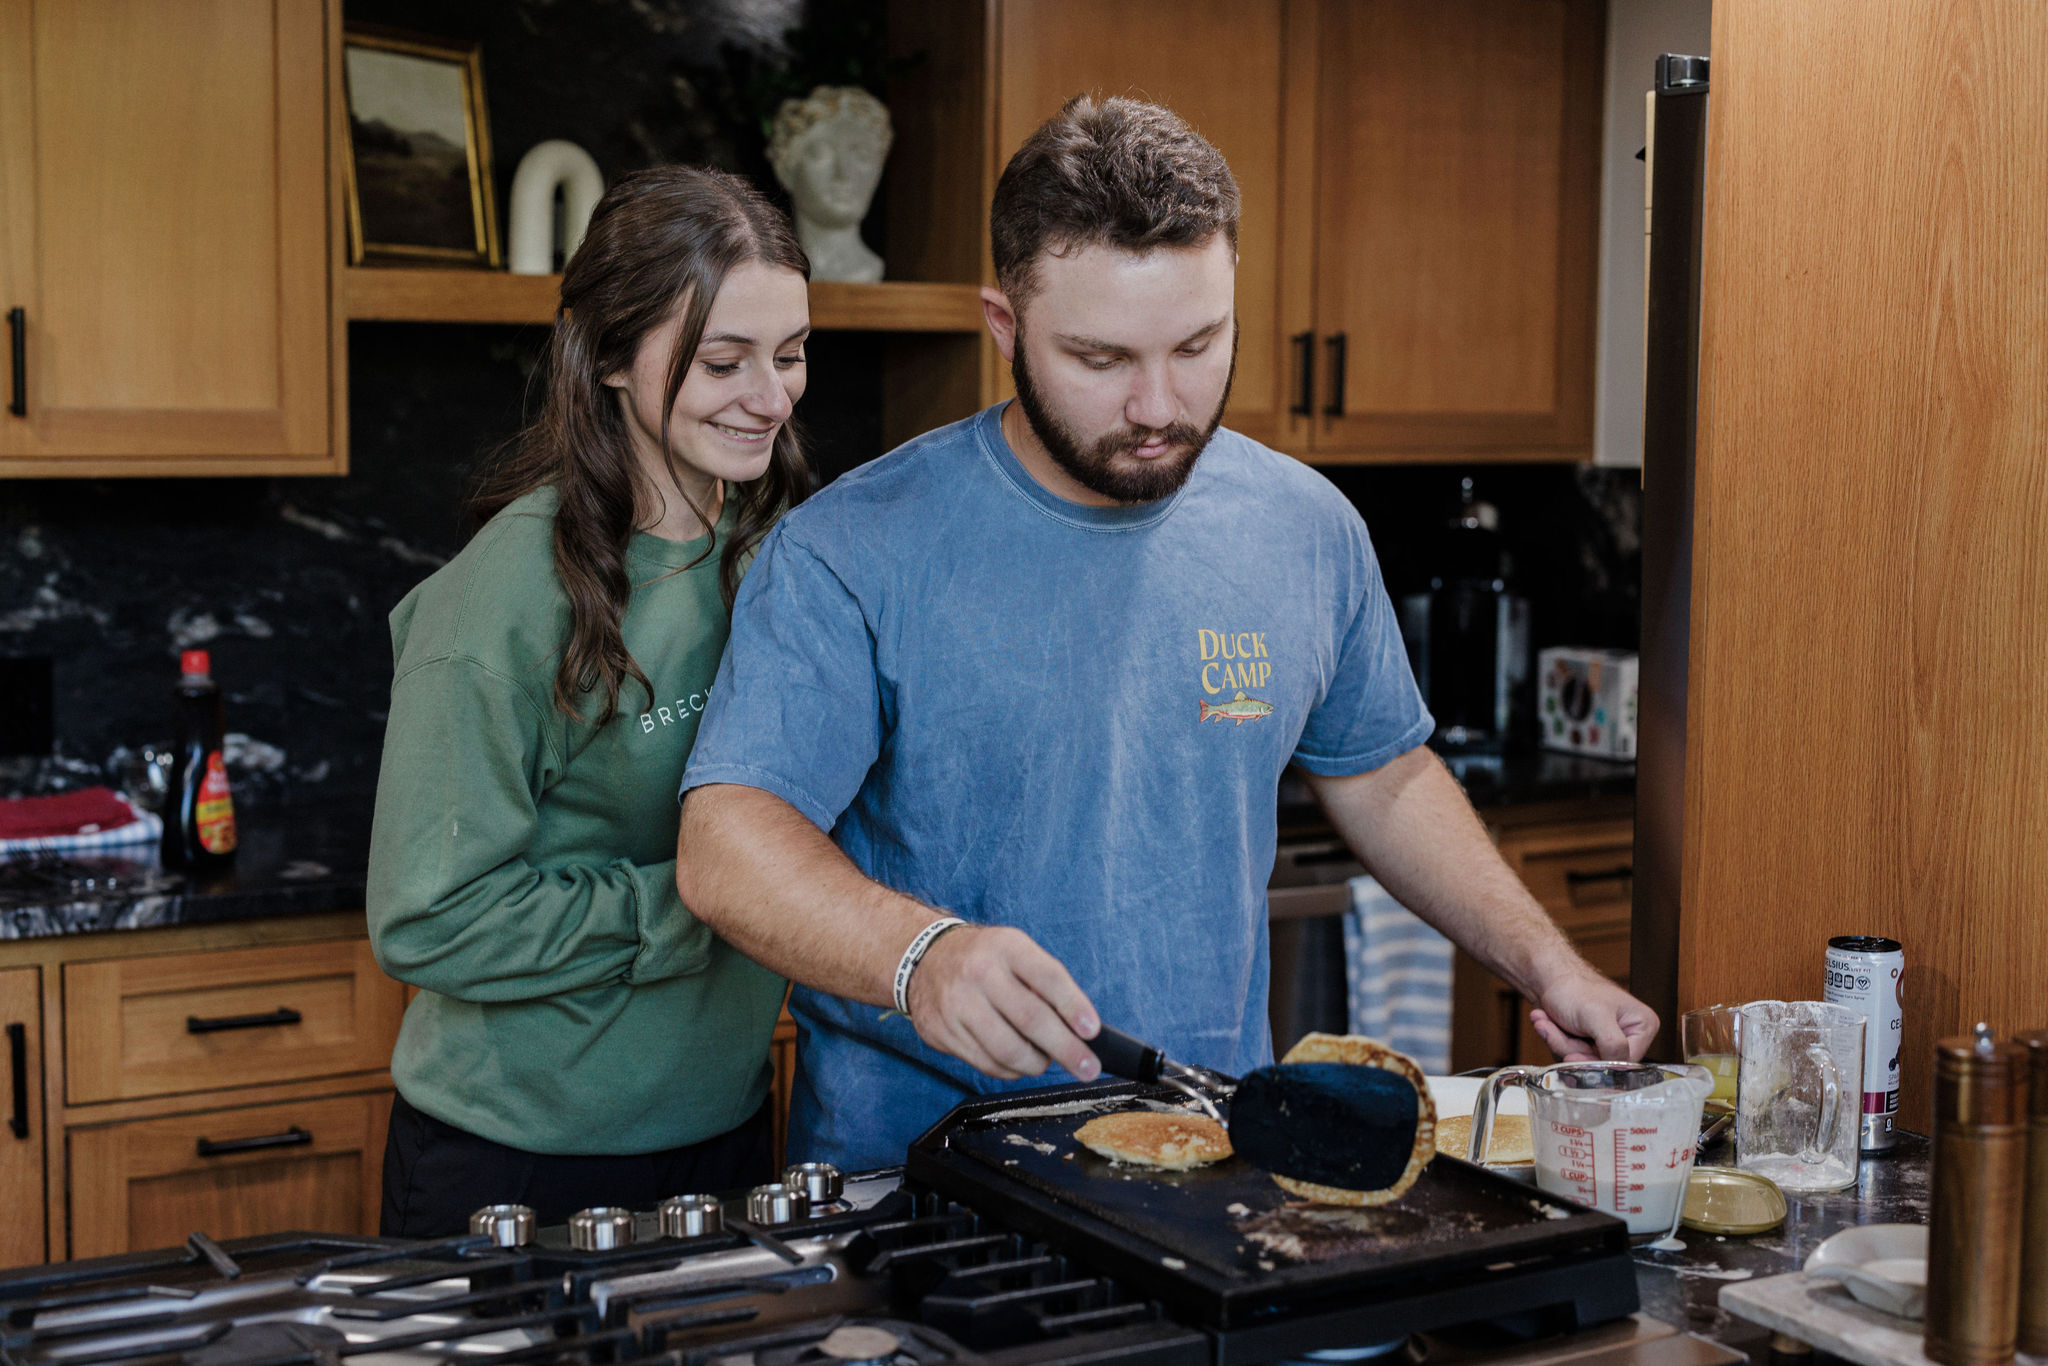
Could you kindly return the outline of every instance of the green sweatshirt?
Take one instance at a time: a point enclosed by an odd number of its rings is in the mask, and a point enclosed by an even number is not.
[[[561,713],[551,693],[571,614],[552,562],[553,489],[519,498],[398,605],[391,617],[396,668],[369,855],[368,920],[374,951],[388,974],[423,989],[407,1010],[391,1067],[399,1090],[414,1107],[459,1128],[521,1149],[553,1154],[634,1154],[691,1143],[728,1131],[749,1118],[768,1093],[770,1039],[786,983],[716,937],[681,904],[674,882],[679,783],[729,630],[720,589],[718,555],[679,573],[706,545],[635,535],[627,561],[634,588],[623,622],[624,643],[654,686],[653,704],[631,680],[620,693],[621,715],[601,728]],[[586,694],[579,709],[594,718],[600,700]]]

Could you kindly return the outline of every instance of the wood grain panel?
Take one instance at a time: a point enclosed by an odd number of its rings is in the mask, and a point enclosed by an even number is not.
[[[51,462],[37,472],[75,473],[56,461],[154,456],[332,462],[331,442],[327,19],[323,6],[282,0],[204,0],[168,7],[145,0],[4,1],[10,134],[0,145],[5,161],[8,305],[28,309],[30,415],[12,423],[0,456]]]
[[[1231,427],[1265,443],[1279,442],[1285,409],[1286,354],[1278,328],[1280,175],[1283,162],[1283,10],[1279,0],[1150,0],[1106,6],[1095,0],[1003,0],[1000,10],[999,83],[995,137],[996,165],[1003,166],[1027,136],[1074,94],[1129,95],[1166,105],[1188,122],[1225,155],[1243,195],[1235,299],[1241,333],[1236,377],[1226,420]]]
[[[0,1269],[43,1261],[45,1256],[44,1177],[44,1108],[40,983],[40,972],[32,967],[0,972]],[[18,1136],[10,1126],[16,1108],[11,1055],[13,1039],[5,1030],[19,1025],[26,1064],[25,1089],[27,1132]]]
[[[374,1232],[379,1202],[381,1161],[390,1100],[387,1092],[282,1105],[220,1110],[73,1130],[69,1134],[72,1201],[71,1256],[86,1257],[177,1245],[195,1228],[221,1239],[294,1230]],[[200,1140],[222,1142],[288,1133],[296,1128],[312,1136],[304,1145],[205,1157],[198,1154]]]
[[[367,941],[170,955],[65,966],[66,1096],[72,1105],[373,1070],[387,1066],[402,1010],[402,987],[379,971]],[[198,1033],[189,1032],[187,1019],[263,1015],[283,1007],[300,1012],[299,1023]]]
[[[1907,951],[1902,1122],[1928,1125],[1932,1039],[1986,1019],[2003,1032],[2048,1021],[2048,725],[2048,289],[2048,83],[2025,76],[2048,62],[2048,8],[2029,0],[1958,0],[1934,6],[1854,0],[1722,0],[1715,5],[1706,198],[1698,487],[1680,977],[1680,1003],[1820,995],[1824,939],[1843,932],[1897,936]],[[1841,80],[1842,52],[1883,53],[1882,80]]]
[[[1320,338],[1315,458],[1387,451],[1552,447],[1576,451],[1589,444],[1603,6],[1595,0],[1452,0],[1424,6],[1400,0],[1324,0],[1318,42],[1316,314]],[[1342,414],[1327,414],[1336,359],[1326,340],[1338,332],[1347,338]]]

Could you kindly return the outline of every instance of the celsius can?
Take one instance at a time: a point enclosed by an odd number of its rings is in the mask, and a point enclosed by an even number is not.
[[[1825,1001],[1860,1011],[1866,1018],[1860,1148],[1865,1152],[1888,1150],[1894,1146],[1894,1124],[1897,1111],[1902,1040],[1902,996],[1903,948],[1897,940],[1869,936],[1837,936],[1829,939],[1825,959]]]

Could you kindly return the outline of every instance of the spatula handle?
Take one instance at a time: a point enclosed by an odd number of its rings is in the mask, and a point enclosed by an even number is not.
[[[1106,1073],[1136,1081],[1154,1083],[1160,1080],[1164,1056],[1161,1051],[1128,1034],[1104,1024],[1096,1037],[1088,1041]]]

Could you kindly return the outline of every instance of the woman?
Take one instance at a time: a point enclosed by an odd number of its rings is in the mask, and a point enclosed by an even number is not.
[[[525,1203],[550,1220],[592,1205],[646,1206],[668,1195],[770,1180],[768,1050],[785,983],[720,942],[683,907],[675,890],[676,790],[728,632],[730,603],[746,561],[775,517],[805,493],[809,477],[790,415],[804,388],[808,263],[784,217],[744,181],[715,171],[671,166],[630,176],[605,194],[564,276],[540,413],[481,484],[470,510],[481,527],[462,552],[413,591],[391,614],[396,668],[370,857],[368,913],[373,946],[388,973],[422,989],[407,1011],[391,1067],[398,1088],[384,1164],[382,1231],[411,1237],[455,1234],[486,1203]]]

